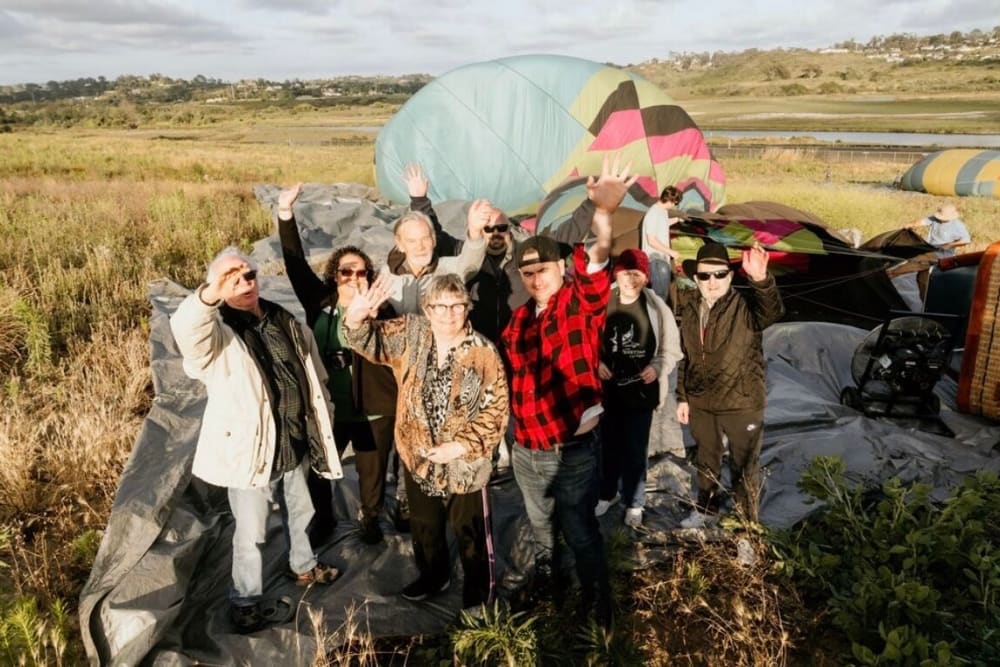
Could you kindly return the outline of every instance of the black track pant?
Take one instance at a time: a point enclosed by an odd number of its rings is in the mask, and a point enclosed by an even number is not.
[[[689,415],[689,426],[697,447],[696,460],[697,472],[698,506],[700,510],[713,513],[718,511],[722,461],[724,451],[723,436],[728,439],[730,451],[729,462],[734,495],[737,507],[751,520],[757,520],[760,488],[760,468],[759,461],[762,442],[763,420],[763,410],[726,413],[714,413],[698,409],[692,406]]]

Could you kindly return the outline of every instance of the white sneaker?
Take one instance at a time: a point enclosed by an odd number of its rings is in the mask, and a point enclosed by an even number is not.
[[[702,528],[711,522],[714,517],[708,514],[702,512],[697,509],[693,509],[687,518],[686,518],[680,522],[680,527],[687,529],[697,529]]]
[[[634,508],[628,508],[625,513],[624,520],[625,525],[631,528],[638,528],[642,525],[643,512],[643,508],[639,507]]]
[[[747,567],[753,566],[756,562],[756,555],[750,542],[745,538],[741,538],[737,540],[737,560],[742,566]]]
[[[594,510],[594,514],[599,517],[604,515],[612,505],[616,504],[621,498],[620,494],[617,493],[611,500],[598,500]]]

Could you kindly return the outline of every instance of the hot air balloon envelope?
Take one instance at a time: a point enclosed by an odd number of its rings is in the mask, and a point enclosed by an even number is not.
[[[684,195],[681,207],[712,211],[724,201],[724,172],[712,156],[702,134],[690,117],[654,84],[621,69],[576,58],[546,55],[513,57],[467,65],[439,77],[415,94],[380,131],[375,145],[376,181],[381,192],[395,203],[410,202],[402,176],[406,163],[419,162],[430,180],[430,200],[487,198],[509,214],[534,213],[544,196],[568,178],[599,173],[604,155],[620,151],[640,176],[639,185],[653,200],[667,184],[679,187]]]

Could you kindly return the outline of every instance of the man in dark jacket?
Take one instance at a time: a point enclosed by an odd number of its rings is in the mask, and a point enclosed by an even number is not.
[[[768,254],[758,243],[742,253],[742,268],[747,276],[750,288],[745,294],[732,289],[733,272],[726,247],[709,241],[699,250],[696,260],[684,261],[684,272],[696,282],[698,295],[680,306],[681,340],[684,356],[678,367],[677,390],[677,416],[680,424],[688,424],[697,447],[696,459],[698,496],[695,510],[681,523],[684,528],[702,527],[719,510],[724,437],[729,441],[732,484],[738,509],[750,520],[756,520],[760,486],[759,462],[766,391],[762,331],[783,316],[784,309],[774,278],[767,272]]]

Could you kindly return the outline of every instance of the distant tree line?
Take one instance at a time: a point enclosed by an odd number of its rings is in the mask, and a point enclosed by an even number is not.
[[[198,74],[190,80],[155,74],[145,76],[125,75],[109,80],[102,76],[63,81],[50,81],[44,84],[32,83],[0,86],[0,104],[32,103],[103,98],[114,98],[137,102],[172,103],[193,101],[252,100],[267,100],[274,101],[316,98],[380,98],[412,95],[433,78],[424,74],[390,77],[371,77],[351,76],[328,79],[304,81],[297,79],[277,82],[259,78],[230,82]]]
[[[873,37],[864,43],[851,39],[836,43],[831,48],[859,52],[881,52],[895,50],[906,52],[918,51],[923,48],[948,47],[980,47],[1000,44],[1000,25],[988,30],[974,29],[966,33],[958,31],[927,36],[919,36],[907,33]],[[728,51],[713,51],[671,53],[667,60],[651,59],[652,64],[666,63],[681,71],[685,71],[724,67],[728,65],[738,65],[748,58],[770,51],[795,52],[808,52],[808,49],[786,48],[763,50],[756,48],[750,48],[738,52]],[[790,78],[791,74],[783,75],[778,71],[769,73],[772,79]],[[815,78],[819,73],[814,73],[803,78]]]
[[[875,36],[863,44],[851,39],[834,44],[834,48],[840,48],[852,51],[882,51],[896,49],[903,51],[912,51],[927,47],[949,46],[953,47],[962,46],[983,46],[1000,42],[1000,26],[995,26],[992,30],[986,31],[979,29],[974,29],[966,33],[957,30],[946,34],[942,33],[926,36],[919,36],[908,33],[893,34],[888,36]]]

